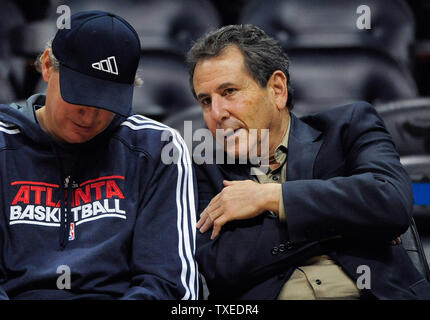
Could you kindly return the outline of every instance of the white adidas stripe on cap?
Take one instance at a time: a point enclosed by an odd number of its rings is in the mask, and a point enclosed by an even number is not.
[[[119,74],[116,62],[115,56],[111,56],[106,59],[96,62],[92,64],[92,68],[103,71],[109,73],[117,75],[119,75]]]

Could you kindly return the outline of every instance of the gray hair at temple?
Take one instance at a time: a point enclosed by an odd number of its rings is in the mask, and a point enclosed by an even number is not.
[[[49,48],[49,54],[50,62],[56,72],[59,70],[60,64],[58,60],[55,56],[52,51],[52,43],[53,39],[52,39],[47,42],[45,50]],[[35,67],[38,72],[42,72],[42,59],[44,51],[37,58],[34,63]],[[138,69],[135,77],[134,84],[135,87],[139,87],[143,85],[143,80],[139,74],[139,70]]]
[[[219,56],[225,48],[231,45],[235,45],[240,49],[244,56],[245,66],[252,77],[258,82],[261,87],[266,87],[267,83],[271,76],[276,70],[280,70],[285,74],[287,81],[288,98],[285,106],[291,111],[293,107],[293,90],[291,84],[289,73],[289,60],[287,55],[283,50],[278,41],[270,37],[262,30],[255,26],[247,24],[248,25],[229,25],[208,33],[202,37],[192,46],[187,55],[187,60],[189,75],[190,87],[194,96],[196,96],[193,84],[193,77],[196,64],[200,61],[205,59]]]

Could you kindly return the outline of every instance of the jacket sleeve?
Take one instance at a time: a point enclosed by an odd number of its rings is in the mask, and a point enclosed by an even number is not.
[[[348,132],[342,141],[345,152],[345,158],[342,175],[326,179],[320,179],[289,181],[283,183],[282,190],[289,238],[292,243],[306,242],[339,236],[346,237],[358,237],[364,241],[369,240],[392,240],[406,231],[411,221],[413,202],[412,186],[407,174],[400,164],[399,157],[390,136],[373,107],[367,104],[353,109]]]
[[[122,298],[127,299],[198,299],[198,272],[195,257],[195,232],[196,228],[195,209],[195,183],[189,154],[185,144],[178,134],[172,132],[173,136],[170,142],[174,148],[177,156],[173,162],[169,164],[163,163],[162,158],[154,159],[155,169],[149,182],[144,190],[134,230],[131,259],[132,278],[130,288]]]

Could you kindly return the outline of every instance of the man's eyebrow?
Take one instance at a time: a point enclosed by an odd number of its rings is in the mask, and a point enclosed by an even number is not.
[[[224,83],[220,85],[220,86],[216,89],[221,90],[234,85],[233,83],[229,82],[225,83]]]
[[[233,83],[229,82],[225,83],[224,83],[217,87],[217,90],[221,90],[234,85]],[[209,96],[209,94],[205,93],[201,93],[197,95],[197,97],[199,100],[205,97]]]
[[[197,99],[199,100],[208,96],[210,95],[205,93],[201,93],[197,95]]]

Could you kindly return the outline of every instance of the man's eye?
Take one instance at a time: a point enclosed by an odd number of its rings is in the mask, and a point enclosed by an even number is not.
[[[200,101],[201,105],[205,106],[210,104],[211,103],[211,99],[209,98],[205,98]]]
[[[235,92],[237,90],[233,88],[227,88],[224,92],[224,94],[229,95]]]

